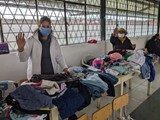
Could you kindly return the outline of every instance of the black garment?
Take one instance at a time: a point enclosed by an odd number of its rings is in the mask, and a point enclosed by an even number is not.
[[[130,41],[128,37],[126,37],[126,40],[122,43],[118,38],[118,37],[111,36],[110,38],[110,42],[111,42],[113,46],[113,50],[118,50],[116,49],[124,50],[128,50],[126,49],[130,50],[133,50],[131,41]]]
[[[153,53],[159,56],[160,56],[160,49],[157,47],[156,42],[153,37],[152,39],[151,39],[148,41],[147,42],[145,48],[147,48],[148,53]]]
[[[60,74],[56,73],[57,74],[49,75],[44,75],[38,74],[34,74],[31,79],[32,82],[37,83],[41,81],[42,79],[45,80],[56,81],[58,84],[68,82],[79,80],[79,78],[73,78],[64,74]]]
[[[77,109],[80,110],[81,110],[86,107],[91,103],[91,96],[87,88],[88,87],[84,85],[79,81],[72,81],[74,82],[67,83],[67,88],[75,88],[79,89],[77,90],[79,94],[81,94],[82,95],[84,99],[84,103]]]
[[[106,83],[107,83],[109,89],[107,90],[107,94],[110,96],[114,97],[115,95],[115,91],[114,86],[111,81],[101,74],[97,75]]]
[[[86,64],[88,65],[92,65],[92,63],[95,58],[88,60]]]
[[[108,51],[108,55],[112,54],[116,52],[116,53],[120,53],[123,57],[127,52],[126,50],[114,50],[109,52]]]
[[[42,79],[46,80],[55,81],[60,81],[67,80],[68,77],[64,74],[60,74],[56,73],[58,74],[48,75],[34,74],[31,79],[31,81],[37,83],[41,81]]]
[[[77,118],[76,114],[75,114],[71,116],[67,119],[70,120],[77,120],[78,116]]]
[[[41,34],[39,31],[38,34],[39,32],[38,36],[39,34],[39,39],[42,45],[42,49],[41,64],[41,74],[54,74],[53,66],[51,61],[50,50],[51,37],[50,34],[47,41],[46,39],[46,41],[41,39]]]
[[[58,107],[58,110],[62,119],[69,118],[67,117],[73,116],[80,106],[84,103],[84,99],[82,95],[71,89],[67,89],[65,93],[61,96],[52,100],[52,103]]]

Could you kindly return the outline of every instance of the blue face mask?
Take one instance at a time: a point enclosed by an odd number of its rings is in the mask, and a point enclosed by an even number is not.
[[[118,33],[118,37],[122,38],[125,37],[125,34],[122,34]]]
[[[41,36],[45,36],[45,37],[49,35],[51,32],[51,28],[47,28],[41,27],[39,29],[41,34],[43,35]]]

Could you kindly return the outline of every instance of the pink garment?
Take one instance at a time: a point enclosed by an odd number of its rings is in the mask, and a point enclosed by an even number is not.
[[[103,60],[101,59],[96,58],[96,59],[93,60],[92,65],[93,66],[98,69],[101,69],[103,64]]]
[[[109,56],[111,60],[115,61],[119,59],[122,59],[123,58],[121,54],[119,53],[115,53],[117,52],[110,54]]]
[[[61,83],[63,84],[60,84],[60,90],[56,92],[59,93],[60,93],[66,90],[67,88],[66,84],[65,83]]]

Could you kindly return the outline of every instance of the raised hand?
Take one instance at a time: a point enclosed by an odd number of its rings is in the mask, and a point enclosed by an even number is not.
[[[17,35],[19,36],[16,36],[16,42],[18,46],[18,51],[21,52],[24,50],[25,42],[24,35],[25,34],[21,32]]]
[[[118,34],[118,28],[115,28],[113,32],[113,35],[116,37]]]

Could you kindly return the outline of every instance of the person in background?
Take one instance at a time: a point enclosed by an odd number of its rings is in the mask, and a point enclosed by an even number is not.
[[[159,34],[155,34],[151,39],[147,41],[145,48],[147,48],[148,53],[153,53],[159,56],[160,56],[160,43]]]
[[[119,28],[121,29],[115,28],[113,33],[112,34],[110,38],[110,42],[111,42],[113,46],[113,50],[134,50],[136,46],[135,44],[133,45],[128,37],[126,35],[129,33],[123,28]]]
[[[18,47],[18,55],[21,62],[24,62],[28,60],[27,78],[29,79],[31,78],[33,74],[54,74],[59,72],[58,69],[58,65],[60,65],[64,72],[68,75],[70,74],[67,66],[62,55],[60,47],[57,40],[56,39],[53,35],[53,32],[51,28],[51,19],[46,16],[44,16],[40,19],[38,29],[35,31],[33,35],[26,40],[24,39],[24,35],[23,33],[19,33],[17,37],[16,35],[16,40]]]
[[[134,50],[136,46],[135,44],[133,45],[128,37],[126,35],[129,33],[123,28],[119,28],[121,29],[115,28],[113,33],[111,34],[110,41],[112,43],[113,47],[113,51],[118,51],[116,50],[121,51],[122,51],[122,52],[126,50]],[[124,86],[126,86],[126,84],[124,81]]]

